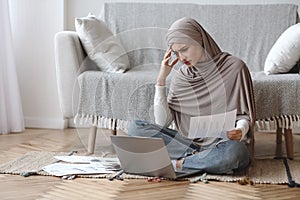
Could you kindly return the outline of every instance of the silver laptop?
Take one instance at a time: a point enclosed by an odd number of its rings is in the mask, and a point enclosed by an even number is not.
[[[159,177],[163,177],[173,179],[177,179],[195,175],[201,172],[200,170],[187,169],[180,171],[175,171],[171,161],[166,147],[163,140],[159,138],[135,137],[127,136],[111,136],[111,141],[118,157],[122,168],[126,173],[133,174],[148,176]]]

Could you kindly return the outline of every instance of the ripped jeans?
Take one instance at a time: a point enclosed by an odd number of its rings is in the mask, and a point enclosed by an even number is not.
[[[131,136],[152,137],[161,138],[163,139],[167,148],[170,158],[173,160],[184,158],[182,168],[187,168],[198,169],[204,172],[215,174],[232,174],[233,172],[240,171],[244,169],[249,165],[250,161],[249,153],[247,147],[243,143],[233,140],[221,141],[217,138],[214,142],[209,145],[205,146],[200,146],[196,143],[193,142],[193,140],[183,136],[175,130],[164,128],[156,124],[151,123],[146,121],[138,120],[134,120],[129,123],[128,128],[128,135]]]

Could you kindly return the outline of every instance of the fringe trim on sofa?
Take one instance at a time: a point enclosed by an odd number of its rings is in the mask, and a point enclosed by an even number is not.
[[[277,128],[290,129],[291,129],[297,126],[300,127],[300,116],[298,115],[279,115],[281,116],[276,116],[269,118],[265,119],[261,119],[257,120],[255,124],[256,130],[276,130]]]
[[[122,130],[126,132],[127,132],[127,126],[129,122],[129,121],[126,120],[114,119],[101,116],[86,114],[77,114],[74,119],[74,123],[77,125],[83,125],[96,126],[99,128],[105,128],[113,130],[115,129],[118,130]],[[298,115],[283,115],[279,116],[275,116],[270,118],[264,119],[260,119],[256,121],[255,126],[256,130],[275,130],[278,128],[282,128],[291,129],[296,126],[300,127],[300,116]],[[169,128],[174,129],[175,129],[175,125],[176,124],[172,123]]]
[[[86,114],[76,114],[74,121],[75,125],[81,125],[96,126],[99,128],[104,128],[114,130],[121,130],[127,133],[127,128],[129,121],[126,120],[114,119],[101,116]],[[175,130],[175,123],[171,122],[173,123],[168,127]]]
[[[76,125],[81,125],[96,126],[99,128],[104,128],[114,130],[114,129],[119,130],[127,131],[127,126],[129,122],[129,121],[117,119],[114,119],[101,116],[86,114],[77,114],[74,119],[75,126]]]

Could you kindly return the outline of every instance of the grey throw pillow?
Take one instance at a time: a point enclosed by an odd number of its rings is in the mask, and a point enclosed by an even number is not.
[[[90,58],[92,60],[95,62],[101,71],[121,73],[125,72],[129,67],[129,60],[126,52],[118,38],[112,34],[113,33],[109,30],[104,22],[93,15],[89,14],[87,17],[81,18],[75,18],[75,27],[79,37],[82,43],[83,47]]]

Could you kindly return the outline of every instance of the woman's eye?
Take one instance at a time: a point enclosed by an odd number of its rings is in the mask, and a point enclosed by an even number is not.
[[[188,48],[185,48],[180,51],[183,52],[184,52],[188,50]]]

